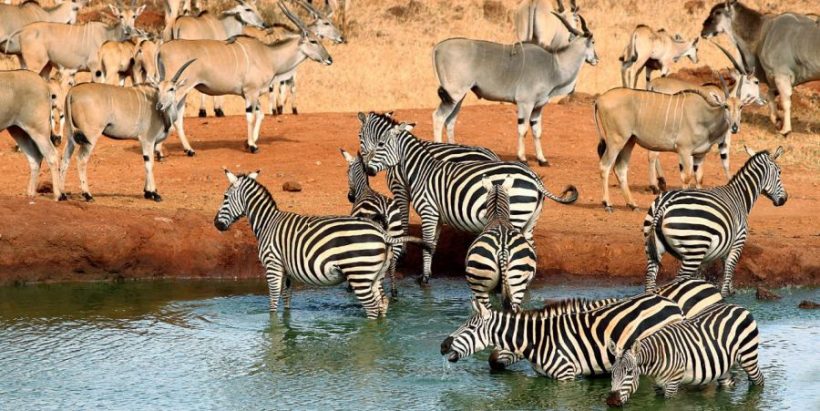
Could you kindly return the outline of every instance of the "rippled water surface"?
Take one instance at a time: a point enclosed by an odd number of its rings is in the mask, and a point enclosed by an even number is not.
[[[469,291],[462,280],[435,279],[432,290],[422,291],[411,280],[401,283],[401,297],[391,304],[388,319],[368,322],[354,298],[340,287],[295,290],[291,312],[270,317],[262,282],[145,282],[114,284],[52,285],[0,288],[0,409],[360,409],[603,409],[610,380],[600,379],[561,383],[537,376],[524,361],[507,372],[491,374],[486,363],[487,352],[448,366],[439,355],[439,343],[468,316]],[[820,311],[795,308],[802,299],[820,300],[820,289],[781,289],[781,302],[757,302],[752,291],[742,291],[730,300],[750,308],[758,321],[762,338],[761,359],[766,381],[765,389],[749,391],[744,373],[737,371],[738,385],[732,390],[688,388],[668,402],[656,397],[647,379],[629,404],[631,408],[704,409],[820,409]],[[633,287],[544,286],[531,291],[530,307],[547,298],[579,296],[594,298],[631,295],[639,290]]]

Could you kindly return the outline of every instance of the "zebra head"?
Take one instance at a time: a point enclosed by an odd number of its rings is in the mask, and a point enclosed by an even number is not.
[[[760,184],[761,192],[772,201],[774,205],[778,207],[784,205],[788,199],[788,195],[782,183],[781,174],[781,170],[776,160],[783,154],[784,150],[782,146],[778,147],[774,154],[769,154],[768,151],[757,152],[745,146],[744,147],[747,153],[752,157],[749,161],[755,161],[760,171],[754,174],[760,179]]]
[[[348,174],[349,190],[347,196],[349,202],[354,204],[359,194],[363,192],[363,188],[369,186],[368,178],[365,172],[364,161],[360,153],[358,153],[355,157],[343,149],[340,149],[341,152],[348,165]]]
[[[246,201],[249,190],[257,187],[261,187],[256,181],[259,171],[253,172],[246,175],[235,175],[225,168],[226,176],[230,184],[225,192],[223,201],[214,219],[214,224],[217,229],[221,231],[225,231],[236,221],[246,214]]]
[[[359,134],[360,149],[359,150],[366,158],[370,153],[376,149],[378,142],[382,135],[387,133],[396,123],[392,117],[393,113],[389,112],[382,114],[371,112],[367,114],[359,112],[357,117],[361,123]]]
[[[637,390],[640,376],[638,371],[637,360],[638,353],[641,347],[641,340],[636,340],[630,349],[620,349],[611,339],[607,344],[608,351],[616,358],[611,370],[611,391],[609,396],[606,401],[608,406],[619,407],[626,403],[631,395]]]
[[[471,355],[486,348],[490,343],[489,329],[488,325],[492,315],[491,311],[476,300],[472,300],[473,315],[459,328],[442,342],[441,347],[441,354],[447,356],[447,360],[451,362],[456,362],[460,359]]]
[[[399,147],[398,140],[400,135],[413,130],[414,124],[403,122],[393,126],[387,133],[383,133],[376,144],[376,148],[365,157],[365,163],[366,171],[369,176],[375,176],[378,172],[394,166],[398,165],[400,161]]]

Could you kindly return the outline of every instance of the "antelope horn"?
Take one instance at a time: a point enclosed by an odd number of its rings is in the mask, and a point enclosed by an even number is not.
[[[728,91],[726,83],[721,73],[719,71],[718,73],[719,81],[725,97],[728,97],[729,95],[729,91]]]
[[[303,0],[295,0],[297,4],[301,6],[305,9],[310,13],[312,14],[314,19],[320,18],[327,18],[310,4],[308,3],[307,3]]]
[[[576,4],[576,0],[570,0],[570,10],[574,12],[578,10],[578,8]]]
[[[277,4],[278,4],[280,8],[287,17],[304,33],[308,33],[309,31],[305,25],[299,18],[292,14],[292,12],[286,7],[284,3],[280,0]]]
[[[563,13],[565,10],[562,0],[557,0],[557,9],[558,13]]]
[[[578,13],[578,17],[580,21],[582,30],[584,34],[588,37],[592,37],[592,34],[588,28],[588,27],[584,18],[579,14]]]
[[[165,75],[165,67],[163,63],[159,52],[156,56],[157,72],[159,77],[159,81],[164,81]]]
[[[745,68],[741,66],[729,51],[716,42],[710,39],[710,42],[720,49],[726,56],[731,62],[737,71],[742,74],[748,74]]]
[[[171,80],[172,83],[176,83],[179,79],[184,70],[194,62],[196,61],[196,59],[192,59],[188,61],[187,61],[184,65],[180,67]]]
[[[577,29],[573,28],[565,18],[561,15],[555,12],[551,12],[555,17],[559,19],[569,32],[576,36],[580,36],[584,33],[579,32]]]

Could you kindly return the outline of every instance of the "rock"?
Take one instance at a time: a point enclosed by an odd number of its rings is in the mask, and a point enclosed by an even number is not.
[[[756,292],[756,297],[758,300],[773,301],[781,299],[782,297],[776,294],[770,290],[763,287],[758,286]]]
[[[507,11],[501,1],[495,0],[484,0],[483,7],[482,5],[483,16],[485,20],[495,23],[502,23],[506,21]]]
[[[803,300],[798,306],[798,308],[805,309],[816,309],[820,308],[820,303],[817,303],[813,301],[807,300]]]
[[[282,187],[283,191],[290,192],[300,192],[302,191],[302,187],[300,183],[293,181],[288,181],[284,183]]]

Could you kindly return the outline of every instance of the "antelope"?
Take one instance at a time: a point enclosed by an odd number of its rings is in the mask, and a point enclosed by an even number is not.
[[[766,15],[749,8],[735,0],[725,0],[712,8],[702,27],[701,36],[707,38],[723,33],[727,34],[738,48],[743,62],[747,70],[755,74],[758,79],[769,86],[767,98],[770,112],[769,118],[775,126],[782,121],[779,133],[786,136],[792,131],[791,118],[791,97],[794,86],[820,79],[820,50],[817,46],[820,42],[820,26],[815,16],[807,16],[794,13],[785,13],[778,15]],[[776,98],[780,94],[783,114],[778,113]]]
[[[543,154],[540,141],[542,108],[553,97],[573,92],[583,62],[595,66],[599,60],[594,47],[594,39],[582,16],[578,16],[583,32],[575,29],[559,14],[553,13],[572,35],[569,45],[552,53],[537,45],[529,43],[506,45],[484,41],[459,38],[448,39],[436,45],[433,52],[434,67],[440,86],[437,93],[442,101],[433,115],[434,138],[436,142],[442,142],[442,127],[447,127],[448,143],[453,143],[455,122],[464,98],[469,91],[473,91],[478,97],[489,100],[516,103],[518,112],[518,147],[517,156],[520,161],[526,162],[524,140],[529,125],[532,129],[538,165],[545,166],[549,164]]]
[[[521,0],[514,13],[514,20],[517,38],[521,42],[531,42],[550,50],[555,50],[568,45],[571,34],[557,18],[551,14],[554,10],[550,0]],[[575,4],[575,0],[570,0],[570,10],[565,8],[562,1],[557,0],[557,13],[563,16],[565,20],[569,21],[572,28],[578,29],[578,13],[580,8]]]
[[[135,67],[137,47],[145,38],[136,36],[124,41],[106,41],[100,48],[98,54],[98,59],[100,63],[100,69],[95,73],[95,77],[101,81],[109,84],[116,84],[123,86],[127,77],[131,77],[133,86],[137,84]]]
[[[235,0],[237,4],[233,7],[225,11],[218,17],[206,11],[197,16],[187,16],[179,18],[173,23],[172,39],[201,40],[225,40],[243,34],[244,28],[248,26],[266,29],[268,25],[259,14],[255,1]],[[224,113],[222,109],[222,98],[216,97],[214,101],[214,109],[216,117],[223,117]],[[199,117],[206,117],[204,93],[200,98]]]
[[[75,23],[79,9],[86,4],[87,0],[69,0],[61,3],[51,8],[44,8],[35,1],[27,1],[15,6],[0,3],[0,49],[3,53],[17,55],[22,66],[22,60],[20,56],[20,46],[18,41],[12,41],[10,37],[28,24],[40,22],[66,23],[71,24]]]
[[[711,146],[724,139],[728,129],[733,133],[739,132],[741,111],[743,106],[738,93],[731,95],[720,75],[723,98],[713,93],[707,95],[698,90],[684,90],[673,95],[626,88],[615,88],[601,95],[594,104],[594,118],[599,138],[598,151],[603,188],[603,204],[606,211],[612,212],[609,197],[608,178],[614,162],[615,171],[628,206],[637,209],[628,187],[627,176],[629,158],[636,143],[647,150],[677,153],[679,157],[681,178],[687,188],[695,172],[699,188],[702,172],[699,167]]]
[[[650,81],[652,70],[660,70],[663,77],[667,75],[672,64],[677,62],[681,57],[688,57],[692,63],[698,63],[698,58],[697,54],[699,37],[696,37],[690,41],[686,41],[678,34],[672,36],[663,29],[656,31],[645,25],[640,24],[634,29],[628,45],[619,59],[622,63],[621,68],[622,86],[636,88],[639,74],[646,68],[647,87]]]
[[[163,0],[164,16],[164,28],[162,34],[162,39],[167,41],[172,39],[172,31],[176,21],[179,16],[188,16],[192,11],[192,4],[191,0]]]
[[[58,155],[54,146],[50,140],[50,127],[49,122],[52,104],[50,97],[49,87],[46,81],[36,74],[25,70],[15,70],[11,71],[0,71],[0,101],[7,102],[0,107],[0,130],[5,128],[28,159],[30,170],[30,177],[26,193],[30,197],[35,197],[41,164],[44,157],[51,172],[54,200],[64,200],[65,198],[60,189],[58,169]]]
[[[76,70],[60,69],[54,77],[48,81],[51,104],[51,142],[58,147],[61,143],[65,120],[64,112],[65,104],[65,97],[69,89],[76,84],[75,78]]]
[[[90,72],[96,74],[100,66],[98,51],[101,45],[107,41],[114,40],[124,40],[135,32],[135,19],[145,10],[145,5],[141,6],[135,10],[127,9],[122,11],[115,6],[109,4],[109,8],[117,21],[112,27],[100,22],[93,22],[77,25],[38,22],[28,25],[18,32],[24,68],[40,73],[46,80],[53,66]]]
[[[195,60],[190,60],[180,67],[169,81],[165,80],[161,69],[159,81],[150,78],[150,83],[129,87],[120,87],[108,84],[86,83],[73,87],[68,93],[66,100],[67,141],[60,168],[60,187],[65,190],[65,177],[75,145],[79,145],[78,162],[78,171],[83,198],[89,202],[94,200],[89,189],[87,177],[87,165],[92,151],[96,143],[102,135],[115,139],[134,139],[140,142],[145,168],[144,198],[158,202],[163,199],[157,192],[153,174],[153,152],[157,144],[165,140],[174,121],[184,113],[180,109],[183,105],[185,94],[183,86],[186,82],[180,76]]]
[[[164,40],[142,39],[136,46],[134,54],[134,62],[132,70],[135,84],[140,84],[147,81],[148,77],[156,79],[159,77],[156,61],[159,50]]]
[[[287,93],[291,94],[289,100],[291,108],[292,114],[298,114],[298,110],[296,106],[296,73],[294,69],[293,73],[288,73],[278,76],[274,81],[269,88],[269,99],[271,110],[271,114],[275,115],[279,114],[283,114],[283,108],[287,100]],[[310,31],[320,39],[328,38],[335,44],[340,44],[346,42],[341,32],[333,23],[331,19],[334,13],[332,9],[330,13],[324,14],[315,9],[314,7],[303,0],[294,0],[301,6],[306,9],[314,21],[307,26]],[[294,37],[300,35],[297,33],[288,33],[286,37]],[[274,88],[278,83],[278,99],[274,92]]]
[[[727,50],[718,44],[713,42],[728,58],[732,63],[734,68],[730,73],[734,80],[734,87],[729,93],[739,95],[741,101],[748,103],[752,101],[759,105],[765,105],[766,101],[760,95],[759,81],[753,73],[748,73]],[[666,77],[660,77],[652,80],[649,84],[648,90],[669,94],[674,94],[685,89],[696,89],[707,95],[722,96],[722,91],[719,85],[712,83],[706,83],[702,85],[693,84],[683,80]],[[654,195],[666,190],[665,177],[659,161],[659,153],[652,151],[648,151],[650,188]],[[727,132],[725,139],[718,144],[723,170],[727,181],[731,178],[729,157],[731,141],[731,133]],[[722,99],[716,101],[723,103]],[[698,169],[702,173],[702,168]]]
[[[188,71],[186,91],[195,88],[202,93],[213,96],[222,95],[238,95],[244,97],[248,130],[246,146],[251,153],[257,152],[259,132],[264,114],[261,110],[259,102],[261,95],[269,86],[275,77],[293,71],[295,67],[308,58],[328,65],[332,65],[332,59],[324,47],[299,19],[290,12],[280,0],[279,6],[301,31],[299,38],[281,40],[270,45],[265,44],[254,38],[243,36],[237,36],[228,41],[204,40],[176,40],[163,44],[160,48],[159,55],[169,70],[173,70],[192,58],[199,59]],[[183,127],[183,116],[179,116],[174,125],[185,152],[189,156],[196,155],[188,142]],[[156,154],[162,156],[161,146]],[[242,77],[235,74],[243,73]]]

